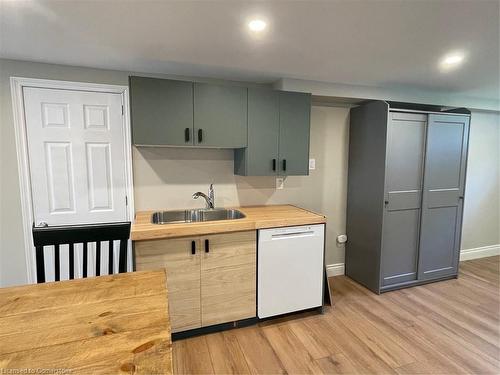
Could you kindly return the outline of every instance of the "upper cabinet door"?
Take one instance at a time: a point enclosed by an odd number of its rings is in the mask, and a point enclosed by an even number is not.
[[[184,146],[193,145],[193,83],[190,82],[131,76],[130,81],[131,114],[133,143],[137,145]]]
[[[194,121],[195,145],[203,147],[232,148],[241,148],[247,146],[247,89],[243,87],[227,86],[221,86],[203,83],[194,83]]]
[[[262,176],[276,175],[278,166],[279,121],[279,92],[270,90],[252,88],[248,90],[248,122],[247,175]]]
[[[419,259],[419,279],[424,280],[440,278],[456,274],[458,270],[462,214],[469,129],[469,116],[439,115],[430,114],[428,122],[427,143],[425,165]]]
[[[280,115],[279,162],[278,175],[309,175],[309,149],[310,127],[311,95],[306,93],[290,92],[280,92]]]

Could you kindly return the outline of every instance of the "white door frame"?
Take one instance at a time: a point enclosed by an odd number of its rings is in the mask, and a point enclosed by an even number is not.
[[[120,94],[122,98],[123,114],[123,123],[125,138],[126,191],[128,202],[127,219],[132,222],[134,218],[134,205],[132,163],[132,148],[129,109],[129,103],[128,86],[77,82],[52,80],[18,77],[11,77],[10,80],[17,155],[21,200],[24,240],[24,245],[27,273],[27,282],[31,284],[36,281],[36,263],[32,233],[32,227],[34,219],[31,192],[31,182],[29,166],[27,136],[27,128],[24,109],[23,87],[29,87],[84,91]],[[128,259],[129,269],[132,260]]]

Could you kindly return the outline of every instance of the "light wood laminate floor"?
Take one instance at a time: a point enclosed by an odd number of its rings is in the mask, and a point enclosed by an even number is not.
[[[464,373],[487,374],[500,374],[500,326],[499,310],[500,256],[461,262],[459,278],[387,293],[378,296],[344,276],[330,278],[334,303],[333,307],[327,308],[324,314],[311,313],[296,315],[282,319],[264,322],[252,327],[237,329],[174,342],[173,348],[174,374],[219,374],[242,373],[263,374],[352,373],[367,374],[372,373],[395,374],[460,374]]]

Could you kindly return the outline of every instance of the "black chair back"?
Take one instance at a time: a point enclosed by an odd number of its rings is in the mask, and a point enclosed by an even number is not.
[[[43,227],[41,228],[33,227],[33,238],[36,251],[37,283],[41,283],[45,282],[45,275],[44,246],[54,246],[54,259],[55,281],[60,281],[60,245],[69,245],[69,279],[74,279],[74,264],[75,244],[83,243],[83,264],[82,277],[87,278],[88,248],[88,243],[96,243],[96,264],[95,275],[100,276],[101,256],[101,242],[109,242],[108,274],[113,274],[113,261],[114,263],[113,245],[115,240],[120,240],[119,252],[118,273],[126,272],[127,268],[127,246],[130,235],[131,222],[98,224],[52,227]]]

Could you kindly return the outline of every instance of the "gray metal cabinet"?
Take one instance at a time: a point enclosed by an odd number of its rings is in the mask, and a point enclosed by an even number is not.
[[[467,109],[455,109],[446,114],[442,108],[375,101],[351,109],[347,215],[346,274],[377,293],[427,282],[458,276],[458,267],[470,114]]]
[[[444,277],[457,274],[458,267],[463,203],[469,126],[469,116],[436,115],[432,114],[429,116],[425,165],[424,186],[422,210],[422,223],[420,243],[419,278],[424,280]]]
[[[232,86],[222,86],[204,83],[194,83],[194,121],[195,145],[206,147],[229,148],[239,148],[247,146],[247,88]]]
[[[234,150],[234,162],[235,174],[241,175],[268,176],[277,174],[278,160],[279,130],[279,92],[266,89],[248,88],[248,147]]]
[[[280,92],[279,103],[279,163],[278,174],[283,175],[308,175],[310,126],[311,95],[306,93],[292,92]]]
[[[137,145],[182,146],[193,145],[193,83],[190,82],[131,76],[130,83],[131,118],[133,143]]]
[[[235,162],[234,167],[235,174],[241,175],[266,176],[280,175],[284,176],[291,175],[308,175],[311,99],[311,95],[306,93],[277,91],[251,88],[248,91],[248,147],[244,149],[237,149],[234,153]]]

